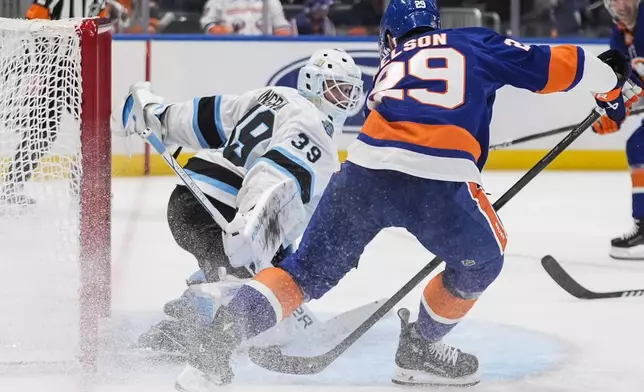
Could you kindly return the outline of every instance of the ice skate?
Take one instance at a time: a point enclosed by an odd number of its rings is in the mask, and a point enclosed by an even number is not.
[[[196,339],[199,329],[208,328],[212,323],[219,306],[227,304],[239,287],[245,283],[248,279],[240,279],[228,274],[225,267],[220,267],[218,271],[219,278],[217,282],[207,283],[201,270],[194,274],[187,280],[188,287],[180,297],[172,300],[164,305],[164,313],[172,318],[171,320],[162,320],[139,337],[137,347],[156,352],[167,354],[184,355],[187,349]]]
[[[615,259],[638,260],[644,260],[644,222],[636,219],[632,230],[621,237],[615,238],[611,241],[611,245],[610,256]]]
[[[230,363],[233,352],[240,345],[242,338],[242,333],[236,321],[226,306],[221,306],[217,312],[215,319],[211,325],[198,331],[197,341],[188,347],[188,363],[176,380],[175,387],[180,392],[211,392],[221,385],[229,384],[233,379],[234,375]]]
[[[415,328],[415,323],[409,323],[409,310],[403,308],[398,311],[401,322],[401,331],[399,345],[395,358],[396,366],[396,372],[392,378],[392,382],[403,385],[420,386],[472,386],[478,384],[480,380],[478,372],[479,365],[477,357],[471,354],[465,353],[440,341],[430,342],[421,337]]]

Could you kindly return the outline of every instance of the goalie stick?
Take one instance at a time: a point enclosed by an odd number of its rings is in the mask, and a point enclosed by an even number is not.
[[[576,125],[567,126],[558,128],[552,130],[539,133],[496,144],[489,146],[491,151],[505,148],[513,146],[513,145],[528,142],[530,141],[571,131],[575,129]],[[631,116],[640,114],[644,113],[644,107],[632,111],[630,114]]]
[[[249,350],[249,355],[252,362],[266,369],[276,372],[301,375],[308,374],[315,374],[321,372],[333,362],[384,316],[415,287],[441,264],[443,259],[436,257],[401,288],[362,324],[351,333],[331,350],[317,356],[307,357],[285,355],[278,346],[264,347],[254,347]],[[602,109],[596,108],[575,128],[493,204],[493,208],[497,211],[501,208],[531,181],[571,144],[575,140],[593,124],[603,113]]]
[[[599,293],[591,291],[582,286],[569,275],[557,261],[554,257],[548,255],[542,258],[541,263],[547,273],[560,287],[573,296],[580,299],[601,299],[625,297],[640,296],[644,296],[644,289],[638,290],[631,290],[608,292]]]

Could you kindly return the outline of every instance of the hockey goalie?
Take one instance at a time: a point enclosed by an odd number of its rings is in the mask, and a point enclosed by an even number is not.
[[[363,104],[361,72],[350,55],[341,50],[333,49],[316,51],[299,73],[297,89],[282,87],[265,87],[239,95],[217,95],[197,98],[181,103],[167,103],[153,93],[149,82],[132,85],[121,107],[111,115],[111,128],[116,135],[129,136],[150,128],[168,146],[188,147],[199,152],[187,162],[184,169],[228,223],[226,230],[222,229],[184,184],[178,185],[170,195],[167,213],[169,228],[178,245],[196,258],[200,269],[187,280],[188,287],[181,297],[167,303],[163,310],[170,318],[160,322],[139,338],[139,346],[157,351],[180,353],[199,327],[211,322],[218,307],[258,271],[270,266],[277,266],[290,251],[295,240],[301,235],[333,173],[340,169],[334,135],[340,132],[347,117],[358,112]],[[298,318],[305,328],[313,321],[309,318]],[[252,237],[258,233],[265,233],[263,238]]]

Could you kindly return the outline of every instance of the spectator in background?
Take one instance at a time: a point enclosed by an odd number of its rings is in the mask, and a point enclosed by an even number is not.
[[[106,0],[106,9],[109,17],[116,31],[120,33],[131,33],[135,34],[145,32],[141,24],[140,10],[137,10],[138,2],[133,0]],[[159,26],[159,8],[156,1],[152,0],[149,3],[150,8],[149,23],[146,33],[156,33]]]
[[[554,26],[551,32],[551,37],[574,36],[578,36],[583,34],[582,29],[582,13],[587,13],[586,9],[588,5],[587,0],[551,0],[551,16]]]
[[[378,35],[380,23],[384,10],[384,4],[383,0],[359,0],[351,9],[351,11],[340,14],[333,14],[332,17],[335,22],[336,26],[348,26],[347,35]]]
[[[263,0],[208,0],[205,5],[203,15],[201,19],[201,24],[206,33],[213,34],[261,35],[263,32]],[[275,35],[291,35],[290,23],[286,20],[281,2],[278,0],[266,0],[265,4],[268,8],[268,31]]]
[[[329,10],[334,0],[308,0],[305,4],[306,8],[291,21],[293,35],[312,35],[335,36],[335,26],[328,16]]]

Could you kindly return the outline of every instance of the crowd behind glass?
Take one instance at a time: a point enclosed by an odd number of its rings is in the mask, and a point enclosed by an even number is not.
[[[280,0],[180,0],[148,0],[150,12],[147,32],[154,33],[210,34],[229,34],[252,35],[266,33],[276,35],[300,35],[355,36],[376,34],[386,0]],[[515,0],[520,6],[520,37],[608,37],[613,23],[601,0],[593,3],[588,0]],[[443,9],[477,9],[485,14],[482,26],[493,28],[504,34],[510,34],[511,0],[441,0],[438,5]],[[145,31],[141,23],[141,0],[108,0],[111,17],[118,22],[119,32],[136,33]],[[268,21],[269,28],[262,27],[263,21]],[[493,23],[487,23],[491,14]],[[261,9],[265,3],[268,10]]]

